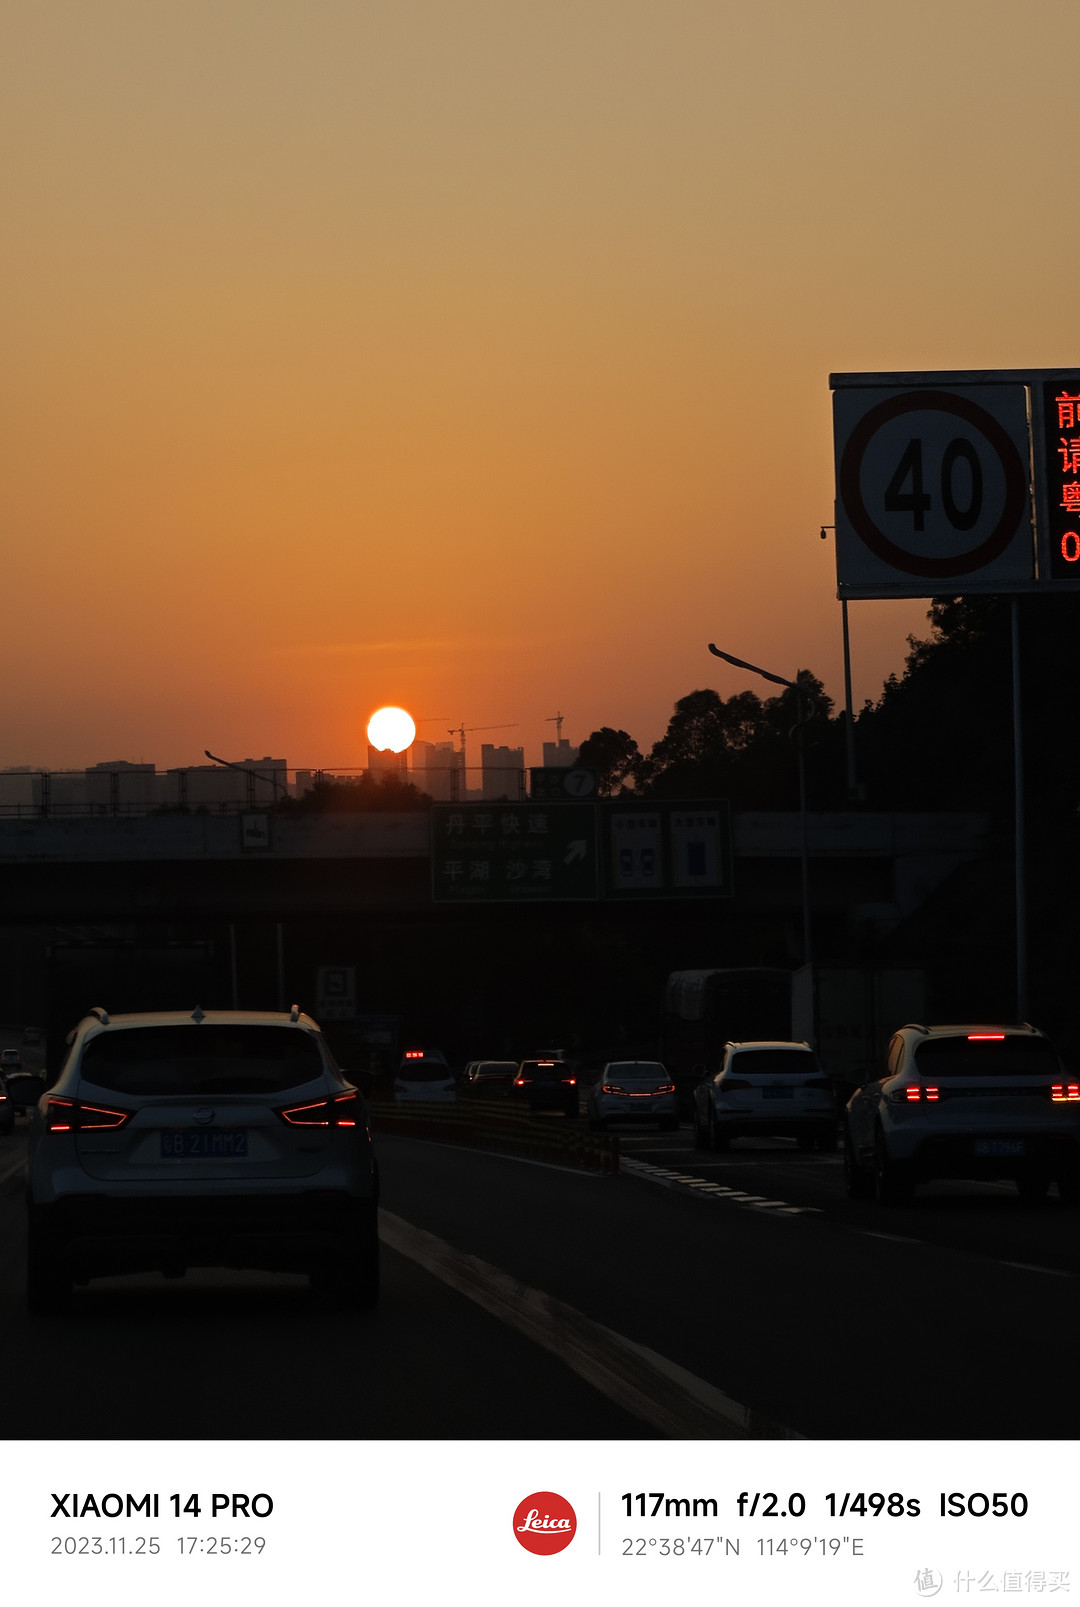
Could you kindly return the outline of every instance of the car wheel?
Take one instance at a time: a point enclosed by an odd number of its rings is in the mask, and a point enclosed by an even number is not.
[[[40,1229],[30,1224],[27,1242],[26,1288],[27,1308],[31,1314],[44,1316],[60,1314],[66,1309],[71,1295],[73,1281],[66,1263],[54,1244],[45,1238]]]
[[[868,1199],[875,1193],[873,1174],[859,1165],[856,1153],[849,1133],[845,1128],[843,1154],[844,1180],[847,1196],[852,1199]]]
[[[725,1130],[717,1125],[714,1114],[710,1114],[710,1120],[709,1147],[715,1151],[722,1152],[728,1150],[730,1143],[730,1134]]]
[[[1022,1173],[1016,1179],[1016,1186],[1020,1199],[1027,1204],[1036,1204],[1042,1201],[1047,1195],[1050,1184],[1050,1176],[1045,1173]]]
[[[1068,1207],[1080,1206],[1080,1170],[1074,1169],[1059,1176],[1057,1180],[1059,1197],[1062,1204]]]
[[[310,1276],[311,1287],[317,1295],[326,1297],[339,1311],[356,1312],[372,1310],[377,1306],[380,1288],[379,1261],[379,1242],[373,1213],[372,1225],[349,1244],[340,1261],[312,1272]]]
[[[907,1167],[888,1156],[883,1136],[879,1131],[875,1143],[874,1183],[877,1202],[884,1207],[893,1207],[909,1203],[912,1191],[912,1182]]]

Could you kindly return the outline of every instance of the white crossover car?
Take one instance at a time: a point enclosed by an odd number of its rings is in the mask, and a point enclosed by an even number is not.
[[[904,1203],[917,1183],[940,1178],[1013,1179],[1023,1199],[1041,1199],[1054,1179],[1064,1203],[1080,1204],[1080,1078],[1065,1069],[1053,1044],[1038,1030],[1028,1025],[908,1025],[893,1034],[882,1074],[858,1090],[848,1102],[845,1138],[845,1178],[849,1197],[875,1196],[884,1205]]]
[[[300,1271],[347,1310],[374,1306],[378,1295],[377,1172],[364,1100],[335,1064],[316,1023],[294,1006],[291,1013],[208,1011],[116,1015],[97,1008],[74,1030],[64,1067],[33,1113],[28,1154],[28,1305],[34,1313],[52,1312],[66,1303],[73,1285],[101,1275],[157,1270],[176,1277],[193,1265]]]

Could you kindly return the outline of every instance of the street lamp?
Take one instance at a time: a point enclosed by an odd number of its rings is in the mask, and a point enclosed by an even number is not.
[[[749,671],[769,681],[795,690],[798,703],[799,717],[796,723],[800,813],[801,862],[803,935],[803,963],[808,967],[812,965],[811,912],[809,892],[808,853],[808,835],[806,789],[804,728],[810,716],[805,688],[798,680],[793,681],[770,672],[722,651],[710,642],[709,647],[710,653],[732,665]]]

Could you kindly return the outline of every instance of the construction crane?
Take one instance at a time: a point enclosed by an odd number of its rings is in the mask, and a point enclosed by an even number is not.
[[[546,723],[556,723],[556,745],[558,746],[561,742],[562,725],[565,717],[560,711],[554,716],[548,717]]]

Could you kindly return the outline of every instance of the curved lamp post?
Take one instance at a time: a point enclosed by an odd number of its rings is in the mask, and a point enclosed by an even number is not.
[[[800,815],[803,947],[803,964],[812,966],[811,910],[809,893],[808,854],[808,832],[806,790],[804,728],[810,716],[806,691],[800,682],[777,675],[722,651],[710,642],[709,647],[710,653],[732,665],[749,671],[769,681],[795,690],[800,718],[796,721]]]

